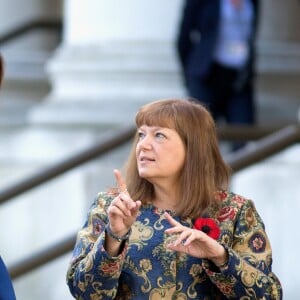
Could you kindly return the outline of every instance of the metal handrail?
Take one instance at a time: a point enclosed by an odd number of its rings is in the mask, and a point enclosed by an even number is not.
[[[237,141],[246,141],[257,140],[263,138],[284,128],[288,125],[282,126],[284,125],[247,125],[239,124],[235,125],[231,124],[229,125],[223,125],[217,128],[218,136],[220,140]],[[294,124],[288,124],[289,126],[294,125],[298,126],[298,122]]]
[[[261,161],[273,155],[278,153],[283,150],[292,145],[300,142],[300,125],[291,125],[280,130],[263,138],[251,145],[251,144],[235,152],[230,154],[225,158],[227,162],[230,166],[234,173],[253,164]]]
[[[36,19],[35,19],[22,24],[9,31],[5,33],[0,35],[0,45],[1,45],[21,36],[32,30],[37,29],[47,29],[56,30],[60,32],[62,31],[62,22],[63,21],[59,20]]]
[[[253,163],[257,163],[275,154],[296,143],[300,142],[300,125],[291,125],[267,136],[259,140],[254,144],[242,149],[227,157],[226,161],[231,167],[234,173],[236,172],[253,164]],[[76,237],[76,232],[69,237],[60,242],[34,254],[27,258],[23,259],[9,267],[9,271],[12,278],[14,279],[68,252],[72,250],[74,246]]]
[[[45,169],[40,171],[33,175],[12,185],[0,190],[0,205],[8,201],[12,198],[21,194],[59,175],[101,155],[127,141],[134,136],[135,129],[133,125],[122,129],[118,132],[111,135],[103,139],[80,153],[78,153],[67,159],[59,162]],[[241,139],[246,140],[257,139],[262,137],[269,133],[273,133],[277,128],[270,127],[246,126],[248,127],[232,126],[227,126],[218,129],[218,134],[220,139],[231,140]],[[238,154],[235,151],[235,156]]]
[[[53,244],[45,249],[43,249],[32,254],[9,267],[9,272],[12,279],[18,278],[19,277],[55,259],[71,251],[74,246],[76,238],[76,232],[61,241]]]
[[[104,154],[128,141],[133,137],[136,130],[134,126],[130,126],[120,129],[112,134],[102,138],[98,143],[94,144],[87,149],[53,165],[32,175],[25,179],[11,185],[7,187],[0,191],[0,204],[4,203],[12,198],[21,194],[49,180],[91,160]]]

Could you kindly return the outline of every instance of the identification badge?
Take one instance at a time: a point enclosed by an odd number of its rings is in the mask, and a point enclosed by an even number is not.
[[[247,44],[239,41],[231,41],[231,42],[227,44],[227,50],[229,54],[233,56],[237,56],[241,58],[247,57],[248,53],[248,49]]]

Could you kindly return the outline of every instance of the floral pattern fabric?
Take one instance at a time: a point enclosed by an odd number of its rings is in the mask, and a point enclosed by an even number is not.
[[[164,231],[171,226],[164,217],[164,211],[150,205],[142,206],[140,213],[132,227],[132,232],[129,238],[125,243],[120,255],[116,257],[110,257],[104,248],[105,234],[105,226],[108,221],[106,210],[113,198],[110,194],[100,193],[90,209],[86,223],[79,232],[67,276],[67,281],[70,291],[75,298],[83,300],[112,299],[148,299],[155,300],[222,299],[282,299],[282,289],[279,281],[271,270],[272,260],[271,247],[265,231],[263,222],[258,214],[252,201],[232,193],[221,191],[216,193],[216,197],[221,201],[221,208],[209,210],[205,216],[213,219],[220,228],[219,242],[228,250],[229,256],[228,266],[220,270],[209,260],[196,258],[186,254],[169,250],[166,246],[174,237],[165,234]],[[175,219],[185,226],[193,228],[193,219],[182,219],[176,215]]]

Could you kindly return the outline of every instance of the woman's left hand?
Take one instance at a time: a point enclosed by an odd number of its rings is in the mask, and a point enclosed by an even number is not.
[[[166,234],[176,234],[177,238],[171,243],[167,245],[168,249],[186,253],[187,254],[199,258],[205,258],[210,260],[214,262],[217,266],[223,264],[227,261],[228,257],[228,253],[222,245],[202,231],[184,226],[171,217],[168,213],[165,213],[165,216],[168,221],[173,227],[166,230],[165,231]]]

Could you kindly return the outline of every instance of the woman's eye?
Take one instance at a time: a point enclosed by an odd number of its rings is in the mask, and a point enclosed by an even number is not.
[[[145,135],[143,132],[138,132],[138,136],[139,140],[143,139]]]
[[[159,132],[157,132],[156,135],[157,138],[164,138],[165,136],[163,133]]]

